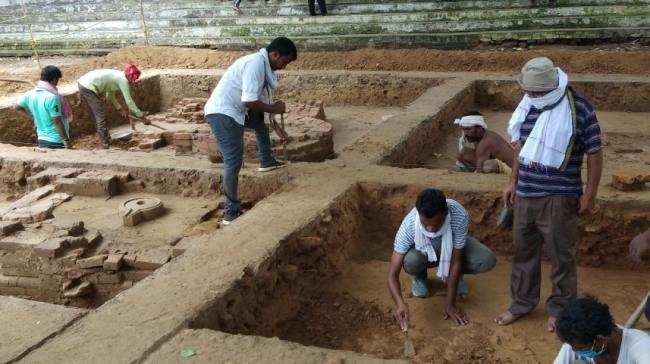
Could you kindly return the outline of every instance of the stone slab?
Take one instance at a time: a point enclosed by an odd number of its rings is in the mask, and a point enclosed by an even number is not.
[[[57,187],[59,190],[72,193],[76,195],[94,197],[113,196],[118,194],[120,182],[122,180],[128,179],[128,173],[126,178],[124,174],[112,171],[102,170],[94,170],[85,172],[74,178],[62,178],[57,181]]]
[[[54,258],[61,253],[67,248],[69,243],[67,237],[63,237],[59,238],[53,238],[47,239],[34,247],[34,253],[39,256],[47,258]]]
[[[62,168],[50,167],[32,176],[26,178],[27,183],[28,187],[32,189],[40,187],[48,184],[55,181],[59,178],[67,178],[74,177],[78,175],[84,171],[78,168]]]
[[[103,267],[104,262],[107,258],[107,255],[96,255],[91,257],[82,259],[78,259],[76,262],[77,266],[84,269],[88,268]]]
[[[93,290],[93,285],[91,282],[85,281],[80,283],[80,284],[65,291],[63,294],[64,297],[71,298],[81,297],[89,295]]]
[[[165,249],[151,249],[144,251],[138,252],[137,257],[133,265],[134,268],[142,270],[154,270],[160,267],[166,263],[170,260],[170,254],[169,250]]]
[[[87,243],[89,247],[91,247],[100,242],[103,238],[100,231],[95,230],[88,230],[86,233],[85,238],[87,239]]]
[[[54,208],[66,201],[70,200],[72,196],[66,193],[56,193],[47,196],[29,205],[14,209],[1,216],[5,220],[18,221],[26,223],[31,223],[40,222],[50,218],[52,218],[52,212]]]
[[[0,236],[4,236],[13,234],[15,232],[23,229],[23,226],[21,222],[17,221],[0,221]]]
[[[103,269],[106,270],[112,271],[116,271],[120,269],[123,263],[123,258],[125,254],[109,254],[107,258],[104,262],[103,265]]]
[[[86,310],[5,296],[0,296],[0,334],[0,362],[4,363],[17,358],[30,349],[36,347],[50,336],[59,332],[84,314]]]
[[[15,201],[8,207],[0,212],[0,216],[3,216],[8,213],[15,210],[26,207],[45,197],[49,195],[55,191],[55,186],[51,185],[47,185],[39,188],[25,195],[19,199]]]

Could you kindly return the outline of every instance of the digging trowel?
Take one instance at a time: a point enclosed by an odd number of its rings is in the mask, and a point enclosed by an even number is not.
[[[132,116],[129,117],[130,120],[134,119],[144,124],[145,125],[150,125],[159,129],[163,130],[167,130],[167,129],[159,125],[144,118],[140,118]],[[135,130],[135,126],[133,122],[131,122],[131,126],[133,130]]]
[[[402,328],[402,332],[403,331],[405,335],[404,348],[404,356],[407,358],[413,358],[415,355],[415,349],[408,332],[408,323],[403,323],[401,324]]]

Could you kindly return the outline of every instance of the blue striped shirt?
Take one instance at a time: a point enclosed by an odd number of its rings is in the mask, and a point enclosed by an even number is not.
[[[565,170],[520,164],[518,171],[517,196],[524,197],[540,197],[554,195],[581,196],[582,190],[581,169],[584,153],[592,154],[601,150],[601,132],[595,112],[591,104],[581,95],[574,92],[577,128],[575,140],[567,166]],[[522,147],[531,132],[540,114],[536,108],[532,107],[520,129],[520,140]]]
[[[450,221],[452,233],[452,238],[454,249],[464,249],[469,225],[469,217],[468,213],[462,205],[456,201],[451,199],[447,199],[448,210],[450,214]],[[394,252],[401,254],[406,254],[408,250],[414,247],[415,243],[415,231],[416,223],[420,223],[419,216],[416,208],[413,208],[406,216],[403,220],[395,238],[394,245]],[[429,238],[438,256],[440,256],[440,249],[442,237]]]

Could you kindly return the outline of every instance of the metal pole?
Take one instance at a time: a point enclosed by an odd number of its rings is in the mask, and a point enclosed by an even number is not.
[[[37,62],[39,69],[41,69],[40,57],[38,53],[36,40],[35,39],[32,31],[32,27],[31,20],[28,20],[27,25],[28,25],[28,29],[30,36],[30,45],[34,53],[34,56]],[[24,14],[24,18],[27,18],[26,2],[23,2],[22,7],[23,12]]]
[[[283,151],[285,162],[286,163],[290,162],[289,161],[287,146],[288,141],[285,137],[285,139],[283,142]],[[281,116],[281,125],[282,131],[286,134],[284,119],[284,113],[282,113]]]
[[[140,13],[142,25],[145,41],[145,45],[149,45],[148,37],[148,33],[145,19],[143,5],[143,0],[141,0],[139,1],[140,5]]]

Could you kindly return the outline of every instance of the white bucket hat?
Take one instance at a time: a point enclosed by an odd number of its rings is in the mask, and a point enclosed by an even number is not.
[[[520,74],[517,80],[522,89],[526,91],[537,92],[551,91],[558,87],[559,80],[558,71],[551,60],[546,57],[537,57],[527,62],[522,69]]]

